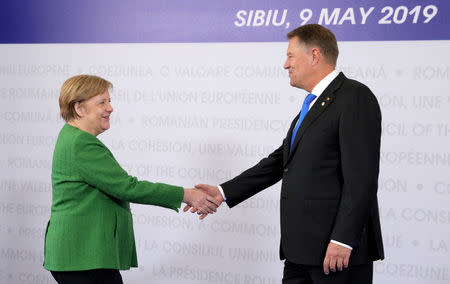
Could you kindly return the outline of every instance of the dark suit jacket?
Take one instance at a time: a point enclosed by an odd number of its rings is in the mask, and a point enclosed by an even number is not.
[[[281,217],[281,234],[280,257],[299,264],[322,265],[327,246],[331,239],[350,245],[353,249],[350,259],[350,266],[384,258],[377,200],[381,127],[381,112],[376,98],[366,86],[356,81],[348,79],[341,72],[316,100],[301,124],[296,136],[291,151],[289,147],[291,135],[298,116],[293,121],[285,139],[280,147],[253,167],[231,180],[222,184],[228,206],[232,207],[282,179],[280,203]]]

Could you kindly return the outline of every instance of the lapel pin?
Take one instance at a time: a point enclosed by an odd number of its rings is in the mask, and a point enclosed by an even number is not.
[[[325,102],[321,102],[323,103],[320,105],[324,106],[325,104]]]

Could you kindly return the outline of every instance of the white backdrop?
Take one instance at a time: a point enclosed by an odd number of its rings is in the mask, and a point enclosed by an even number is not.
[[[221,183],[253,165],[280,145],[293,118],[299,111],[306,92],[290,87],[287,74],[282,68],[288,43],[215,43],[179,44],[80,44],[0,45],[0,283],[56,283],[42,266],[44,228],[50,215],[51,195],[51,161],[55,139],[64,122],[59,117],[58,99],[60,86],[70,76],[83,73],[100,75],[113,83],[111,129],[99,136],[129,173],[144,179],[190,187],[197,183]],[[408,42],[341,42],[338,69],[369,86],[378,98],[383,116],[381,167],[378,193],[380,204],[386,259],[375,264],[374,282],[386,284],[419,283],[433,284],[450,282],[450,180],[449,176],[450,162],[450,115],[450,60],[448,56],[450,41],[412,41]],[[279,235],[279,183],[231,210],[224,204],[217,213],[200,222],[196,215],[143,205],[132,205],[138,253],[139,268],[122,273],[126,283],[280,283],[283,265],[278,257]]]

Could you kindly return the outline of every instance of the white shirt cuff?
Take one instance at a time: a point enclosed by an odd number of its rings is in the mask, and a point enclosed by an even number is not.
[[[224,200],[225,201],[226,201],[226,197],[222,188],[219,184],[218,186],[217,186]]]
[[[333,240],[332,240],[329,242],[336,244],[347,248],[351,250],[353,249],[352,247],[343,243]]]

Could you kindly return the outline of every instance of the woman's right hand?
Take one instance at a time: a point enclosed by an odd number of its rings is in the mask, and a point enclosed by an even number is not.
[[[214,198],[202,191],[198,189],[192,188],[184,188],[184,193],[183,202],[192,207],[196,209],[199,214],[202,214],[203,218],[208,214],[212,214],[217,211],[217,208],[220,204]]]

